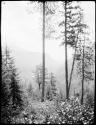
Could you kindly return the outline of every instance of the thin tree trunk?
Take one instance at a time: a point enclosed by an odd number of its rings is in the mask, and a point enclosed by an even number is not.
[[[39,88],[40,91],[40,82],[39,77],[39,73],[37,71],[37,80]]]
[[[81,100],[81,104],[83,104],[83,100],[84,92],[84,65],[83,67],[84,63],[83,65],[84,61],[84,56],[82,59],[82,91]],[[84,47],[83,50],[84,52]]]
[[[66,26],[67,22],[66,18],[67,20],[66,15],[66,8],[67,10],[66,5],[67,3],[65,1],[65,72],[66,86],[66,99],[68,99],[68,69],[67,65],[68,67],[67,60],[67,33],[66,29],[67,27]]]
[[[75,50],[73,59],[71,71],[70,76],[68,89],[68,95],[69,97],[70,88],[72,80],[73,71],[75,63],[75,60],[76,50],[78,39],[78,34],[77,36],[77,40],[75,46]]]
[[[43,78],[42,91],[42,96],[41,100],[43,103],[44,99],[44,95],[45,83],[45,0],[43,3]]]
[[[82,65],[82,91],[81,100],[81,104],[83,104],[84,96],[84,52],[85,40],[85,36],[84,34],[84,39],[83,52]]]
[[[40,90],[40,81],[39,83],[39,92]]]
[[[73,60],[71,72],[69,82],[68,93],[68,97],[69,95],[70,89],[72,78],[73,72],[75,61],[75,57],[76,51],[75,51]]]

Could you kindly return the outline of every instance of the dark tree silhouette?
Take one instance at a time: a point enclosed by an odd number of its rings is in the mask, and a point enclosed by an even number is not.
[[[15,67],[13,58],[10,56],[10,52],[7,46],[6,47],[4,53],[2,55],[3,59],[2,57],[2,85],[1,83],[2,90],[1,97],[3,98],[1,98],[3,109],[5,108],[5,112],[1,113],[4,114],[6,114],[6,118],[7,117],[10,123],[10,118],[14,116],[12,115],[15,110],[19,107],[22,108],[23,104],[22,97],[22,91],[20,89],[19,82],[19,78],[17,73],[17,69]],[[15,107],[15,109],[13,112],[12,107]]]
[[[19,83],[19,79],[17,78],[16,69],[12,69],[13,71],[12,70],[11,82],[10,87],[11,93],[10,91],[10,96],[12,99],[12,103],[13,107],[22,107],[23,105],[22,95],[22,91],[20,89]]]

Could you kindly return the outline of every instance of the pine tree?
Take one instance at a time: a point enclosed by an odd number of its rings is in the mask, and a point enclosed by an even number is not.
[[[64,100],[64,96],[61,89],[60,88],[59,95],[59,100],[61,100],[59,101]]]
[[[74,55],[73,59],[72,67],[69,79],[68,76],[68,68],[67,53],[67,49],[68,45],[72,47],[74,50],[75,48],[75,52],[76,54],[76,49],[78,38],[78,33],[81,32],[79,31],[83,29],[81,28],[85,26],[81,23],[82,16],[81,12],[82,10],[79,5],[78,5],[76,1],[67,1],[62,3],[64,9],[62,10],[65,10],[60,12],[64,15],[64,19],[60,22],[59,26],[64,27],[65,30],[61,31],[62,34],[64,34],[63,37],[63,41],[61,45],[64,45],[65,43],[65,71],[66,87],[66,97],[68,100],[69,96],[69,92],[72,79],[72,77],[74,66],[75,61],[75,57]]]
[[[48,85],[46,91],[46,99],[48,100],[52,100],[52,94],[51,85]]]
[[[79,70],[77,70],[80,77],[82,81],[82,87],[81,100],[81,104],[83,104],[83,99],[84,101],[83,97],[84,99],[84,83],[85,81],[88,82],[92,80],[93,80],[93,74],[91,68],[91,67],[93,64],[93,58],[92,47],[90,46],[91,44],[90,43],[90,41],[88,37],[88,33],[84,30],[86,30],[86,27],[85,27],[80,35],[82,35],[82,36],[79,42],[78,41],[77,52],[76,56],[77,64],[77,69]],[[88,44],[90,44],[90,45],[89,46]]]
[[[32,99],[34,98],[34,93],[33,88],[31,83],[30,82],[27,89],[28,97]]]
[[[55,98],[57,94],[56,84],[54,83],[56,83],[56,79],[53,73],[50,73],[50,79],[49,83],[47,87],[47,88],[46,92],[47,90],[46,95],[47,99],[51,100]]]
[[[42,80],[42,67],[43,66],[40,65],[36,66],[36,68],[34,72],[33,71],[33,76],[32,76],[35,80],[38,85],[39,91],[41,90]]]
[[[10,121],[10,100],[9,96],[10,94],[9,85],[10,81],[7,69],[6,66],[7,68],[6,61],[6,53],[5,55],[4,51],[2,51],[2,60],[0,61],[2,61],[1,65],[2,63],[1,68],[2,73],[1,88],[1,123],[9,123]]]
[[[4,55],[2,55],[2,66],[1,64],[2,68],[1,66],[2,73],[2,77],[1,86],[1,91],[2,89],[1,94],[1,105],[3,106],[7,104],[8,102],[8,88],[6,84],[5,78],[6,76],[6,72],[4,64]]]
[[[18,108],[16,107],[22,108],[23,104],[22,97],[22,91],[20,89],[19,83],[19,79],[17,78],[16,69],[12,69],[13,71],[12,70],[11,82],[10,87],[11,93],[10,91],[10,96],[12,99],[12,103],[13,107]]]
[[[15,111],[18,107],[22,108],[23,104],[22,97],[22,91],[20,90],[19,81],[19,77],[17,73],[17,69],[15,67],[14,61],[12,57],[10,56],[10,52],[7,46],[6,46],[3,57],[5,57],[1,60],[3,61],[2,66],[3,69],[2,74],[2,80],[3,82],[2,83],[4,87],[4,82],[7,89],[5,92],[6,92],[8,99],[9,106],[7,107],[13,108],[11,107],[15,107]],[[13,112],[11,108],[10,111],[10,113],[11,113]],[[9,114],[11,115],[13,114],[11,114]]]
[[[56,97],[56,93],[57,89],[56,90],[56,85],[55,82],[56,84],[56,79],[54,75],[53,74],[52,72],[51,74],[50,81],[51,85],[52,97],[52,98]]]
[[[72,66],[69,80],[69,90],[70,92],[70,87],[72,80],[73,70],[74,72],[75,61],[77,48],[78,43],[82,36],[83,35],[80,35],[85,27],[87,27],[87,25],[82,22],[83,20],[83,12],[81,8],[79,11],[79,16],[77,20],[78,20],[78,21],[75,26],[77,29],[75,29],[76,31],[75,35],[76,35],[74,47],[74,52]],[[68,91],[68,93],[69,93],[69,92]]]
[[[47,6],[49,5],[45,4],[48,2],[44,1],[42,2],[43,6],[43,53],[42,58],[43,56],[42,60],[43,58],[42,62],[43,66],[42,64],[43,68],[43,76],[42,89],[42,95],[41,102],[45,101],[44,100],[45,86],[45,16],[49,14],[52,14],[53,11],[50,9],[51,8]]]
[[[42,18],[43,16],[42,21],[42,63],[43,73],[43,77],[42,81],[43,79],[42,84],[42,95],[41,102],[45,101],[44,100],[45,86],[45,36],[46,38],[45,33],[46,32],[45,25],[45,19],[46,21],[45,16],[49,14],[53,14],[53,10],[50,10],[52,9],[48,6],[47,1],[39,1],[37,2],[33,2],[35,3],[39,3],[39,7],[41,11],[42,10]],[[32,1],[31,3],[33,3]],[[49,5],[50,5],[50,4],[49,3]],[[42,9],[41,8],[42,6]]]
[[[42,86],[43,80],[43,70],[42,65],[38,65],[37,64],[36,69],[33,73],[33,76],[31,77],[35,78],[35,80],[38,85],[39,91],[40,91]],[[48,71],[46,67],[45,70],[45,87],[48,82]]]
[[[6,121],[10,119],[8,118],[9,116],[9,112],[8,114],[9,108],[8,110],[9,104],[9,95],[8,90],[6,85],[2,80],[1,87],[1,123],[5,123],[9,121]]]

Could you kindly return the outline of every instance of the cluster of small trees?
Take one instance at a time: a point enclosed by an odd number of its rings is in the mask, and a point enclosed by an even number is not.
[[[16,68],[15,67],[14,61],[12,56],[11,58],[10,52],[7,46],[6,47],[2,53],[2,75],[1,90],[1,122],[6,123],[10,123],[11,117],[14,117],[12,116],[16,115],[16,113],[18,114],[21,109],[22,111],[23,106],[22,93],[22,91],[19,84],[20,80],[19,79],[19,75]]]
[[[38,89],[34,90],[31,83],[29,83],[27,91],[30,98],[34,100],[35,99],[37,98],[39,100],[43,99],[41,98],[42,96],[42,87],[43,83],[42,85],[43,81],[43,70],[41,65],[37,65],[35,70],[32,75],[33,78],[35,83],[37,84],[37,88]],[[44,98],[48,100],[53,100],[54,98],[55,96],[56,98],[57,93],[56,82],[56,78],[52,72],[50,73],[49,74],[47,69],[46,67],[45,74],[45,87],[44,96],[45,94]]]

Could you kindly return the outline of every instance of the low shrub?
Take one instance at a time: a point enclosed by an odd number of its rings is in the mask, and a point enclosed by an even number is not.
[[[80,103],[78,98],[71,98],[68,100],[57,102],[55,101],[54,103],[52,102],[51,101],[49,105],[49,102],[40,103],[39,101],[39,105],[38,109],[34,108],[32,105],[28,105],[24,110],[24,111],[19,114],[19,115],[12,118],[12,123],[18,124],[16,123],[32,124],[32,123],[37,124],[68,124],[68,125],[70,124],[89,125],[94,123],[94,107],[91,107],[85,103],[82,106]]]
[[[47,118],[47,123],[56,124],[54,123],[61,124],[88,124],[86,125],[93,124],[94,122],[94,108],[92,108],[84,104],[85,105],[81,105],[78,99],[79,98],[70,98],[69,100],[65,100],[65,101],[61,103],[57,103],[56,108],[57,114],[53,115],[51,115],[51,116]]]

